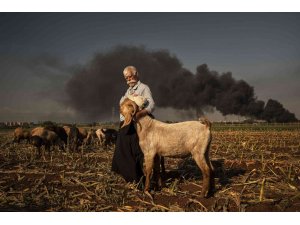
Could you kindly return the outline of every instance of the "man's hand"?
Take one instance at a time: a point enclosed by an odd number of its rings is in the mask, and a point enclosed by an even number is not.
[[[147,115],[148,113],[149,112],[145,109],[138,111],[135,116],[135,119],[138,120],[143,117]]]

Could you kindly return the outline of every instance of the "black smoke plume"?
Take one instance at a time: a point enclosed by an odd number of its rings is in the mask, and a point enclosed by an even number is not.
[[[177,57],[165,50],[149,51],[145,47],[123,46],[119,46],[108,52],[97,54],[90,63],[77,71],[71,79],[67,82],[66,89],[69,99],[68,104],[86,118],[93,121],[101,119],[110,120],[113,110],[118,116],[119,102],[120,98],[125,92],[127,88],[122,72],[127,65],[133,65],[137,67],[139,71],[141,81],[149,85],[151,89],[156,105],[160,107],[171,107],[177,109],[195,109],[200,116],[206,107],[214,107],[224,115],[233,114],[272,121],[281,122],[296,121],[295,115],[284,109],[281,104],[273,100],[269,100],[265,107],[265,102],[259,100],[255,97],[254,88],[242,80],[235,80],[230,72],[221,74],[214,71],[210,71],[207,65],[203,64],[197,67],[196,75],[192,73],[183,67]]]
[[[269,122],[293,122],[297,121],[297,120],[294,114],[285,109],[282,104],[275,100],[271,99],[269,99],[267,103],[261,116],[261,118]]]

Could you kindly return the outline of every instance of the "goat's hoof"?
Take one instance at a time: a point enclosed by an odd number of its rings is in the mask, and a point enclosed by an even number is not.
[[[201,198],[208,198],[209,196],[209,192],[207,191],[203,192],[203,190],[200,195]]]
[[[205,191],[207,192],[202,192],[200,196],[202,198],[209,198],[214,196],[214,192],[212,191]]]
[[[148,196],[151,200],[152,202],[153,200],[153,198],[149,192],[150,191],[144,191],[144,194]]]

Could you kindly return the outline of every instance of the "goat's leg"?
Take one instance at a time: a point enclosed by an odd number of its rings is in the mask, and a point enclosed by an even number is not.
[[[210,181],[210,188],[209,192],[211,192],[208,194],[212,194],[213,190],[214,192],[215,186],[215,181],[214,179],[215,175],[215,171],[213,166],[209,157],[209,151],[206,151],[205,153],[205,157],[206,163],[207,163],[209,167],[211,172]]]
[[[49,143],[45,144],[45,151],[49,153],[50,153],[50,148],[51,144],[47,144]]]
[[[201,197],[208,197],[209,191],[210,191],[211,177],[211,170],[205,159],[205,156],[200,153],[197,153],[193,155],[193,157],[196,163],[202,172],[203,178],[203,185],[201,195]]]
[[[165,166],[165,161],[163,156],[160,157],[160,161],[161,171],[162,171],[160,175],[160,180],[161,184],[160,185],[161,187],[165,186],[165,182],[164,182],[166,177]]]
[[[165,176],[165,167],[164,158],[162,155],[160,158],[160,163],[162,171],[162,176]]]
[[[39,146],[37,146],[36,157],[36,158],[40,158],[41,156],[41,147]]]
[[[71,140],[69,136],[68,135],[67,141],[67,145],[66,152],[69,153],[70,151],[70,142]]]
[[[156,187],[157,190],[161,188],[162,184],[162,181],[160,171],[160,167],[161,157],[158,155],[156,155],[154,159],[154,170],[153,168],[154,173],[153,175]]]
[[[146,178],[144,190],[144,192],[148,192],[150,188],[150,179],[153,167],[154,157],[150,156],[144,156],[144,174]]]
[[[46,146],[43,147],[45,148],[41,147],[41,156],[44,162],[45,160],[46,162],[45,153]]]

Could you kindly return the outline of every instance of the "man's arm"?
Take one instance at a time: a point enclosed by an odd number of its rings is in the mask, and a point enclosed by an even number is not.
[[[135,115],[136,120],[137,120],[142,117],[153,112],[155,107],[155,105],[154,101],[152,97],[152,94],[149,87],[146,84],[145,87],[142,93],[142,96],[147,99],[148,103],[145,108],[137,112],[136,117]]]
[[[145,88],[142,93],[142,96],[146,98],[148,102],[148,105],[142,110],[146,110],[148,113],[152,113],[153,112],[155,108],[155,104],[153,98],[152,99],[152,94],[149,87],[146,85],[145,84]]]

